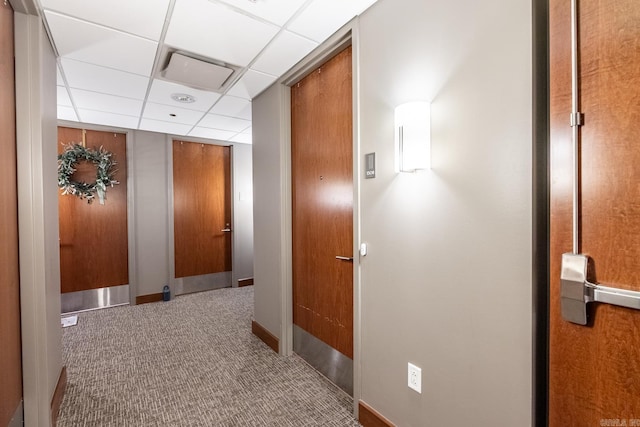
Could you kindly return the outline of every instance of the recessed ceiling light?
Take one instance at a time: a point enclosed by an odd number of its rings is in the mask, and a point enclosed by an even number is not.
[[[173,93],[175,94],[171,94],[171,97],[174,101],[182,103],[194,103],[197,99],[193,96],[188,94],[180,93]]]

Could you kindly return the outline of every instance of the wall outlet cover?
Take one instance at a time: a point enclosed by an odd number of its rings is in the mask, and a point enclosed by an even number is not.
[[[416,366],[411,363],[408,363],[408,387],[421,394],[421,368]]]

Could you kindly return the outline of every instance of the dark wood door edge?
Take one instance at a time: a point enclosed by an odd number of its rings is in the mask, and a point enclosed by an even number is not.
[[[149,303],[162,301],[163,299],[163,293],[154,293],[156,294],[151,294],[136,296],[136,305]]]
[[[395,424],[394,424],[364,402],[359,400],[359,420],[360,424],[364,427],[395,427]]]
[[[67,384],[67,375],[66,366],[63,366],[61,370],[51,403],[51,422],[53,427],[56,426],[59,413],[61,405],[65,392]]]
[[[238,287],[250,286],[254,284],[253,282],[253,278],[251,277],[251,278],[238,279]]]
[[[260,339],[274,351],[279,354],[279,339],[272,334],[266,329],[254,320],[252,322],[252,333]]]

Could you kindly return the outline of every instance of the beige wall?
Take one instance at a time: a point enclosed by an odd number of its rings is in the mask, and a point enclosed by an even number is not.
[[[16,43],[16,88],[18,180],[18,199],[22,328],[23,374],[25,425],[34,426],[49,426],[51,401],[62,367],[60,312],[60,284],[58,226],[56,83],[55,56],[39,17],[15,13]]]
[[[254,292],[255,306],[254,315],[255,321],[268,330],[282,341],[280,329],[283,316],[281,309],[282,291],[285,278],[284,270],[283,221],[285,214],[285,185],[284,132],[281,126],[281,112],[285,94],[280,85],[274,85],[252,102],[253,116],[253,167],[254,253]]]
[[[532,193],[532,69],[531,2],[527,0],[449,0],[380,0],[360,18],[354,41],[357,46],[360,154],[376,152],[377,176],[360,182],[361,240],[369,244],[369,253],[360,263],[361,328],[359,371],[358,397],[400,426],[449,425],[531,425],[532,293],[531,241]],[[277,84],[254,100],[255,319],[279,338],[285,313],[287,238],[281,224],[286,216],[286,164],[283,129],[287,113],[282,114],[283,93]],[[415,99],[432,102],[432,170],[417,174],[394,174],[393,107]],[[423,391],[419,395],[407,387],[407,361],[422,367]]]
[[[362,369],[361,398],[400,426],[447,425],[527,425],[531,424],[532,210],[532,69],[531,2],[527,0],[459,0],[437,1],[413,0],[381,0],[360,18],[360,72],[361,153],[376,152],[377,178],[361,182],[362,239],[369,244],[369,254],[362,261]],[[417,174],[396,174],[393,170],[393,110],[396,105],[413,100],[431,101],[432,170]],[[422,367],[423,391],[421,395],[407,388],[407,361]]]

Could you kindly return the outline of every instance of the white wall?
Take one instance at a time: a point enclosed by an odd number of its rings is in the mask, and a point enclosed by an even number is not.
[[[50,426],[51,402],[62,366],[60,311],[60,286],[57,178],[56,75],[55,56],[39,17],[15,13],[16,63],[16,111],[18,182],[18,199],[22,328],[23,379],[25,424],[32,426]]]
[[[380,0],[361,16],[356,37],[359,69],[360,154],[376,152],[376,179],[361,180],[361,237],[369,246],[369,255],[361,260],[361,328],[360,355],[360,398],[399,426],[452,425],[531,425],[532,293],[531,241],[532,193],[532,67],[531,2],[527,0]],[[286,115],[280,115],[283,91],[277,84],[254,100],[255,320],[278,336],[284,318],[286,235],[282,226],[288,194],[284,185],[287,164],[283,159]],[[432,170],[417,174],[394,174],[393,108],[414,99],[432,102]],[[423,368],[423,391],[420,395],[407,388],[407,361]]]
[[[449,425],[527,425],[531,424],[532,198],[532,69],[531,2],[527,0],[458,0],[436,1],[414,0],[381,0],[360,19],[360,72],[361,153],[376,152],[377,177],[361,182],[362,239],[369,244],[369,254],[361,263],[362,296],[362,399],[400,426]],[[414,99],[431,101],[432,149],[432,170],[419,174],[396,174],[393,170],[393,108]],[[407,361],[422,367],[423,389],[421,396],[407,388]]]
[[[233,213],[233,273],[232,282],[234,286],[238,283],[238,279],[253,278],[253,191],[252,168],[252,145],[242,144],[234,144],[233,149]]]

